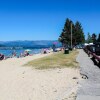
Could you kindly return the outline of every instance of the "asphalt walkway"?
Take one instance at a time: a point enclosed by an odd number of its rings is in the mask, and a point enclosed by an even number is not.
[[[85,78],[87,79],[85,79],[80,81],[79,84],[80,84],[79,87],[76,100],[100,100],[100,68],[96,66],[95,66],[93,62],[83,50],[79,50],[80,53],[79,54],[77,58],[78,63],[79,61],[80,67],[80,72],[83,76]]]

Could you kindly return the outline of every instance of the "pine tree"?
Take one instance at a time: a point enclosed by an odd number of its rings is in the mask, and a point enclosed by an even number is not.
[[[80,22],[77,21],[75,24],[75,28],[73,33],[75,36],[75,44],[79,44],[84,43],[85,40],[84,35],[83,29]]]
[[[92,43],[93,42],[92,37],[89,32],[88,35],[86,42],[87,40],[87,43]]]
[[[70,45],[71,39],[71,23],[73,27],[73,22],[69,19],[67,17],[64,27],[64,29],[63,29],[61,34],[59,40],[63,45],[63,46],[67,46]]]
[[[100,33],[99,33],[97,41],[100,42]]]
[[[92,36],[93,43],[95,44],[96,40],[97,42],[96,37],[97,37],[95,33],[93,33]]]
[[[67,18],[65,23],[64,28],[62,31],[61,36],[60,34],[59,41],[64,45],[62,46],[67,46],[65,45],[70,46],[71,44],[71,24],[72,26],[72,44],[75,45],[83,43],[85,41],[83,29],[80,22],[77,21],[75,24],[74,26],[74,24],[71,20]]]

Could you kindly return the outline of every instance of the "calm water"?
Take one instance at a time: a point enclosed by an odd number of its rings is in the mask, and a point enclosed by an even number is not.
[[[21,49],[19,50],[0,50],[0,53],[4,54],[6,56],[12,56],[12,52],[15,51],[16,51],[17,55],[18,56],[26,50],[27,49]],[[32,50],[28,53],[32,54],[36,54],[40,53],[41,49],[29,49]]]

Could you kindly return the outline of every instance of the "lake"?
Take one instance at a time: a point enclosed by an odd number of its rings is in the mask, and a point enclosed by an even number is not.
[[[17,55],[18,56],[26,50],[27,49],[19,49],[15,50],[0,50],[0,53],[4,54],[6,56],[12,56],[12,52],[15,51]],[[41,52],[41,49],[29,49],[31,50],[30,53],[31,54],[37,54]]]

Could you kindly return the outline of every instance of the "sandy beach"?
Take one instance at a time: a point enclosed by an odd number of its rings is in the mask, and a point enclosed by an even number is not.
[[[35,69],[31,67],[23,66],[25,64],[30,61],[34,59],[37,59],[51,54],[42,55],[44,54],[38,54],[36,55],[30,56],[23,58],[13,58],[1,61],[0,62],[0,100],[75,100],[75,96],[77,91],[78,86],[77,82],[80,80],[80,76],[79,69],[71,68],[56,69],[40,70]],[[76,79],[73,79],[73,77],[76,77]]]

